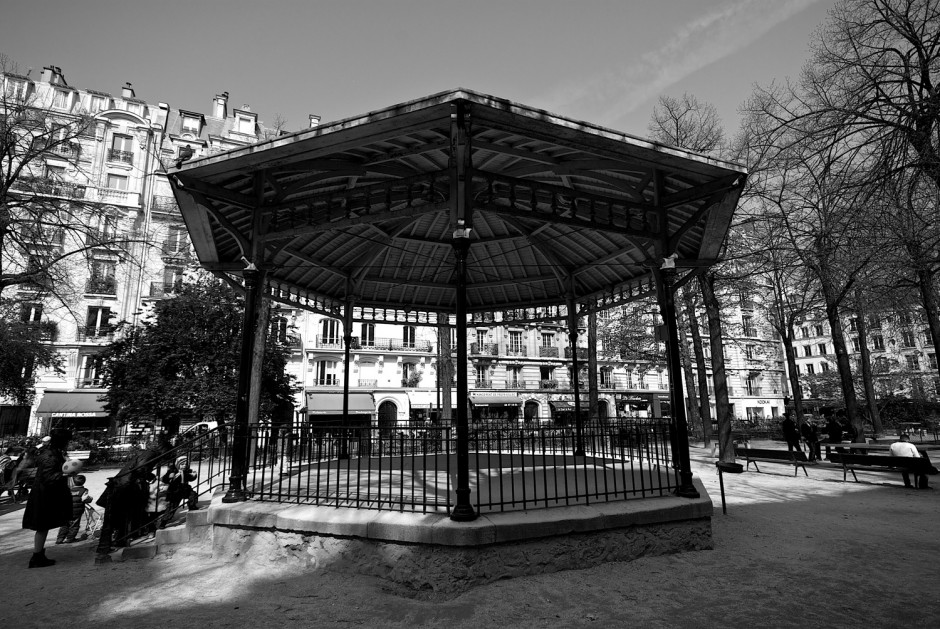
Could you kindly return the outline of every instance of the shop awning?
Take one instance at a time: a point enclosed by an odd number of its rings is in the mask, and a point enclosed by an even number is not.
[[[549,403],[556,412],[561,412],[574,411],[574,406],[572,403],[565,401],[554,401]]]
[[[341,415],[343,411],[343,393],[308,392],[306,396],[307,400],[307,413],[313,415]],[[370,393],[349,393],[348,410],[349,414],[371,414],[375,412],[374,396]]]
[[[505,394],[475,394],[471,393],[469,396],[470,402],[475,406],[495,406],[518,405],[522,403],[522,399],[518,396]]]
[[[104,402],[97,400],[102,393],[96,392],[56,392],[46,391],[40,402],[37,413],[50,417],[107,417],[108,413],[104,408]]]
[[[411,409],[436,409],[438,406],[438,393],[435,391],[410,391],[407,393]],[[451,390],[451,406],[456,407],[456,391]],[[446,400],[441,396],[440,404],[446,404]]]

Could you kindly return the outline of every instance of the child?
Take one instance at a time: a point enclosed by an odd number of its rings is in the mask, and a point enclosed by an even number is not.
[[[160,480],[167,485],[166,496],[167,505],[166,510],[160,520],[159,528],[164,528],[172,519],[181,501],[186,500],[188,509],[195,510],[199,508],[197,503],[198,499],[197,493],[189,483],[197,478],[196,473],[190,468],[187,457],[183,456],[178,458],[169,468]]]
[[[72,501],[72,520],[69,525],[60,527],[57,535],[56,544],[71,543],[84,540],[86,536],[76,540],[80,526],[81,519],[85,509],[85,505],[92,502],[92,497],[89,492],[84,486],[87,478],[83,475],[79,474],[69,478],[69,485]]]

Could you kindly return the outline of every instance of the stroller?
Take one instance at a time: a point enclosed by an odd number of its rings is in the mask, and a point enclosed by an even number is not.
[[[90,504],[84,504],[84,513],[70,523],[79,527],[83,516],[85,520],[85,527],[75,539],[75,541],[84,541],[90,539],[98,539],[101,534],[101,530],[103,523],[103,516]]]

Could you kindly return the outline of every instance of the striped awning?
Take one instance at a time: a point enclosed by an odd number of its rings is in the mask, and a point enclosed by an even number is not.
[[[334,392],[307,392],[307,413],[313,415],[340,415],[343,411],[343,394]],[[375,412],[374,396],[370,393],[349,393],[348,410],[349,414],[371,414]]]

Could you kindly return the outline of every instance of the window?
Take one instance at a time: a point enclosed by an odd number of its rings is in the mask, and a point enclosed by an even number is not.
[[[182,283],[183,277],[183,269],[179,267],[165,267],[163,274],[163,283],[164,293],[172,293],[178,291]]]
[[[375,325],[372,323],[362,323],[360,333],[360,343],[362,347],[375,347]]]
[[[518,355],[524,353],[524,344],[523,333],[520,331],[509,331],[509,353]]]
[[[760,381],[759,377],[749,377],[745,383],[746,391],[747,395],[755,396],[757,395],[761,395]]]
[[[547,348],[554,347],[554,334],[552,333],[543,332],[541,335],[541,347],[545,347]]]
[[[81,378],[79,383],[79,387],[97,387],[101,386],[101,380],[100,373],[102,365],[101,357],[97,355],[86,355],[82,355]]]
[[[902,325],[910,325],[912,322],[912,316],[908,313],[902,313],[898,315],[899,319],[899,323]]]
[[[823,336],[824,334],[824,329],[822,325],[815,325],[814,327],[815,335],[818,336]]]
[[[193,116],[184,115],[182,119],[182,133],[189,133],[194,135],[198,135],[200,131],[200,118]]]
[[[913,332],[909,330],[902,330],[902,346],[910,348],[911,347],[915,347],[915,340]]]
[[[801,334],[802,338],[809,338],[810,336],[810,332],[809,328],[804,326],[805,327],[801,327]]]
[[[42,314],[42,304],[36,303],[25,303],[20,305],[20,321],[26,323],[36,323],[40,322]]]
[[[544,381],[545,380],[554,380],[554,367],[540,366],[540,379]]]
[[[930,369],[934,369],[934,370],[938,369],[938,361],[936,353],[928,353],[927,358],[928,364]]]
[[[135,114],[139,116],[143,114],[143,105],[139,103],[128,102],[126,105],[126,110],[131,113]]]
[[[868,318],[868,322],[869,328],[873,329],[881,329],[881,320],[879,316],[875,315],[870,315]]]
[[[744,336],[751,337],[756,335],[753,325],[752,316],[743,316],[742,319],[743,328],[743,332]]]
[[[753,360],[755,357],[755,345],[745,345],[745,355],[748,360]]]
[[[321,322],[321,333],[320,340],[323,344],[330,345],[338,345],[340,342],[340,336],[339,331],[340,325],[338,320],[334,319],[323,319]]]
[[[822,372],[828,372],[830,369],[830,365],[826,362],[822,362],[820,365]]]
[[[523,368],[519,366],[507,367],[507,378],[508,386],[516,388],[520,387],[524,388],[525,384],[523,378]]]
[[[860,352],[860,341],[858,337],[852,337],[851,341],[852,343],[853,352]]]
[[[90,306],[88,307],[85,325],[85,334],[89,337],[96,337],[105,336],[111,332],[110,321],[111,315],[110,308]]]
[[[92,95],[90,102],[90,113],[97,113],[106,109],[107,107],[107,100],[104,96]]]
[[[45,177],[50,180],[57,182],[61,182],[65,180],[66,171],[65,167],[46,164],[45,169]]]
[[[332,386],[338,384],[338,362],[329,360],[322,360],[317,362],[316,369],[316,384],[323,386]]]
[[[52,106],[57,109],[66,109],[68,106],[68,102],[69,92],[64,90],[58,90],[58,89],[54,91],[53,98],[53,102]]]
[[[86,286],[86,293],[112,295],[116,295],[116,281],[115,277],[116,267],[116,263],[111,261],[99,260],[92,260],[90,277]]]
[[[415,363],[402,363],[402,376],[403,380],[413,380],[417,373],[417,369]],[[413,385],[403,385],[404,386],[415,386]]]
[[[797,365],[795,366],[796,374],[799,375],[801,374],[801,369],[799,365]]]
[[[827,344],[825,343],[821,343],[819,344],[818,345],[819,355],[823,356],[827,354]]]
[[[850,331],[855,332],[859,331],[858,330],[858,319],[856,318],[851,318],[849,322]]]
[[[112,139],[112,144],[108,154],[108,160],[112,161],[116,161],[133,164],[133,138],[125,135],[115,134]]]
[[[919,359],[918,355],[914,354],[912,355],[906,355],[905,358],[907,365],[908,369],[913,370],[920,370]]]
[[[605,388],[612,388],[613,379],[612,378],[612,370],[609,368],[604,368],[599,371],[600,381],[600,385]]]
[[[8,98],[14,101],[23,102],[26,97],[26,82],[21,80],[9,79],[7,85],[6,93]]]
[[[112,174],[108,174],[106,187],[112,190],[127,191],[128,187],[128,178],[127,176]]]
[[[804,351],[804,356],[808,356],[806,357],[812,356],[812,346],[808,345],[807,345],[803,347]]]
[[[416,348],[416,328],[413,326],[403,326],[403,335],[402,337],[403,347],[408,348]]]
[[[487,331],[478,329],[476,332],[476,342],[478,347],[478,351],[482,351],[484,346],[486,342],[487,335]]]
[[[487,366],[483,365],[477,365],[475,369],[476,373],[476,387],[489,387],[488,372]]]
[[[167,238],[164,243],[163,254],[176,254],[186,251],[188,247],[187,233],[185,228],[180,226],[169,226],[168,231]]]
[[[237,116],[237,132],[245,134],[255,134],[255,127],[253,119],[248,117],[242,116]]]
[[[871,337],[874,350],[878,351],[882,351],[885,349],[884,340],[883,336],[879,335],[875,335]]]
[[[813,364],[807,364],[806,366],[807,374],[812,376],[815,372],[815,368]]]
[[[288,341],[287,330],[288,332],[289,323],[287,317],[281,316],[276,316],[271,319],[270,328],[270,338],[274,341],[285,345]]]

